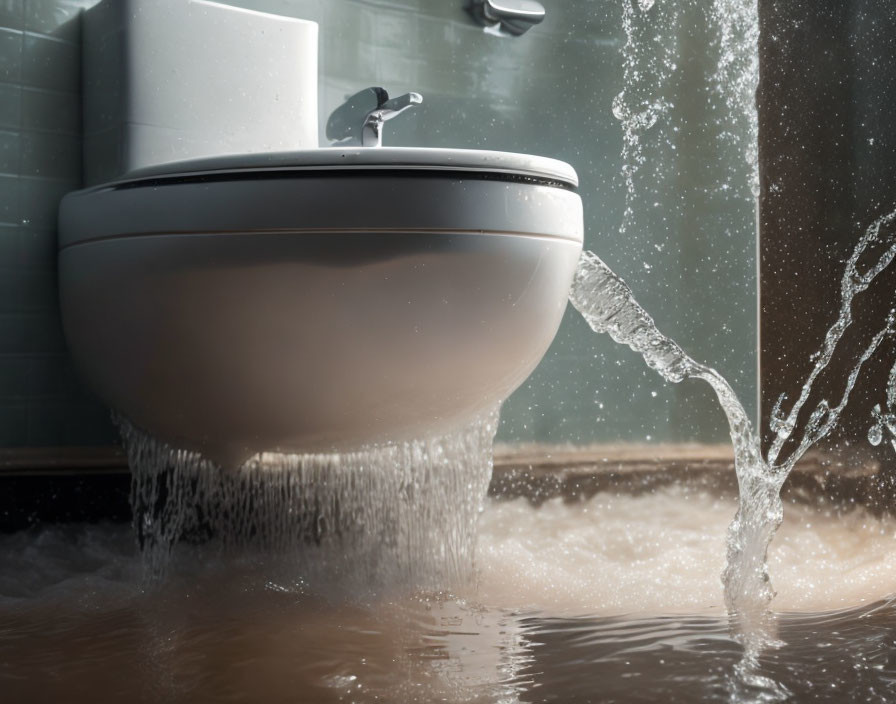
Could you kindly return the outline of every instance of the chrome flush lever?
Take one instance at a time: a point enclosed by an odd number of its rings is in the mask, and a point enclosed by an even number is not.
[[[422,104],[422,96],[418,93],[412,92],[390,99],[386,90],[380,87],[372,87],[361,91],[350,98],[330,115],[326,128],[326,135],[328,139],[344,144],[352,144],[367,147],[382,147],[382,131],[384,123],[410,108]]]
[[[540,3],[534,0],[470,0],[466,8],[478,23],[484,26],[486,32],[500,36],[520,36],[545,18],[545,9]]]

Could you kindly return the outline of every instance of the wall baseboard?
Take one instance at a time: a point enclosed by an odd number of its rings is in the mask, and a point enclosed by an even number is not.
[[[73,446],[69,447],[22,447],[0,448],[0,476],[47,474],[91,474],[128,471],[127,460],[124,450],[119,446],[98,446],[88,447]]]

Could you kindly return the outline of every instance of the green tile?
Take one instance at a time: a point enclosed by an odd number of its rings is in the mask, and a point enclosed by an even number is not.
[[[13,270],[19,268],[19,261],[20,243],[18,237],[20,229],[19,225],[0,225],[0,278],[4,275],[7,270]]]
[[[8,29],[19,30],[24,29],[24,0],[0,0],[0,27]]]
[[[20,354],[26,352],[25,331],[25,322],[26,316],[22,314],[12,313],[0,314],[0,355],[13,354]]]
[[[21,121],[21,97],[22,91],[20,86],[16,84],[12,84],[0,83],[0,128],[19,128]]]
[[[75,181],[80,178],[81,168],[81,143],[78,136],[67,134],[57,134],[42,132],[22,132],[21,137],[21,150],[20,173],[25,176],[30,176]]]
[[[46,271],[55,267],[57,234],[49,230],[45,232],[30,230],[18,224],[12,225],[0,226],[0,277],[6,276],[10,272],[19,272],[23,270],[31,270]]]
[[[9,400],[24,400],[30,395],[30,378],[29,371],[30,359],[22,356],[0,356],[0,399]]]
[[[32,313],[53,311],[58,307],[56,280],[56,273],[54,269],[41,270],[32,270],[6,271],[0,275],[0,313]]]
[[[12,176],[0,175],[0,224],[15,225],[20,224],[20,195],[19,180],[17,176]]]
[[[80,48],[76,44],[26,32],[24,39],[21,74],[23,85],[32,87],[71,92],[78,92],[80,88]]]
[[[67,350],[60,317],[57,309],[39,314],[28,315],[24,316],[22,326],[23,342],[24,346],[23,351],[28,353],[54,355],[64,355]]]
[[[42,313],[12,313],[0,314],[0,355],[42,355],[63,355],[66,351],[65,343],[60,320],[56,310]]]
[[[27,444],[27,431],[28,425],[27,404],[20,402],[12,402],[0,395],[0,447],[22,446]]]
[[[56,228],[59,202],[66,193],[79,187],[79,180],[62,181],[49,179],[28,177],[21,177],[19,181],[19,191],[20,195],[19,214],[21,224],[38,230],[52,229]]]
[[[57,238],[55,226],[41,230],[37,230],[21,227],[16,235],[17,246],[17,266],[22,269],[43,271],[52,270],[56,266],[57,246]],[[4,265],[0,261],[0,269]]]
[[[0,28],[0,81],[13,83],[20,82],[22,75],[24,34],[20,31]]]
[[[0,130],[0,175],[17,175],[19,172],[20,133],[16,131],[6,131]]]
[[[19,373],[23,375],[19,383],[12,379],[7,379],[8,387],[14,391],[10,396],[15,396],[18,390],[21,396],[32,398],[38,397],[57,398],[64,396],[69,385],[69,378],[66,357],[59,355],[50,356],[26,356],[21,358],[11,357],[6,358],[7,364],[0,363],[0,372],[8,363],[12,373]],[[0,396],[5,395],[3,391],[3,377],[0,377]]]
[[[78,24],[81,11],[95,4],[97,0],[24,0],[24,28],[29,31],[49,35],[72,42],[78,42],[80,29]]]
[[[21,92],[21,124],[24,129],[46,131],[76,135],[80,133],[81,117],[81,104],[80,97],[78,93],[25,88]]]
[[[119,436],[111,421],[109,410],[94,398],[32,402],[27,407],[27,444],[31,446],[88,445],[118,445]]]

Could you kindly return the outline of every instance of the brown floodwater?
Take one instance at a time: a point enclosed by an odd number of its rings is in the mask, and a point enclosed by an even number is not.
[[[888,599],[896,583],[896,521],[855,509],[842,515],[791,504],[770,558],[777,594],[777,646],[761,654],[758,673],[766,679],[748,686],[733,674],[743,650],[721,606],[725,528],[733,513],[734,501],[707,492],[670,488],[639,495],[600,493],[585,501],[489,501],[480,519],[477,584],[456,595],[408,593],[401,585],[346,596],[336,586],[303,584],[300,567],[283,558],[211,558],[198,547],[186,548],[163,582],[146,588],[130,527],[112,524],[44,526],[0,538],[0,702],[487,702],[896,701],[896,600]]]

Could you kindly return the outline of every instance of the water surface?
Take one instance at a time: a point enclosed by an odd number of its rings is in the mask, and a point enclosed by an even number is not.
[[[162,584],[143,590],[142,566],[129,525],[52,525],[0,538],[0,685],[4,701],[163,702],[245,701],[262,702],[502,702],[767,701],[788,692],[798,701],[893,701],[896,696],[896,602],[886,600],[896,579],[896,520],[876,518],[859,509],[838,515],[822,508],[791,505],[769,556],[776,586],[777,636],[782,644],[760,655],[760,673],[778,683],[774,691],[748,687],[732,675],[743,651],[726,616],[720,575],[725,559],[724,530],[736,507],[736,499],[683,485],[638,496],[601,492],[586,501],[549,500],[536,507],[525,499],[489,500],[480,520],[478,588],[461,595],[403,593],[399,588],[351,597],[307,589],[289,563],[273,561],[183,559]]]

